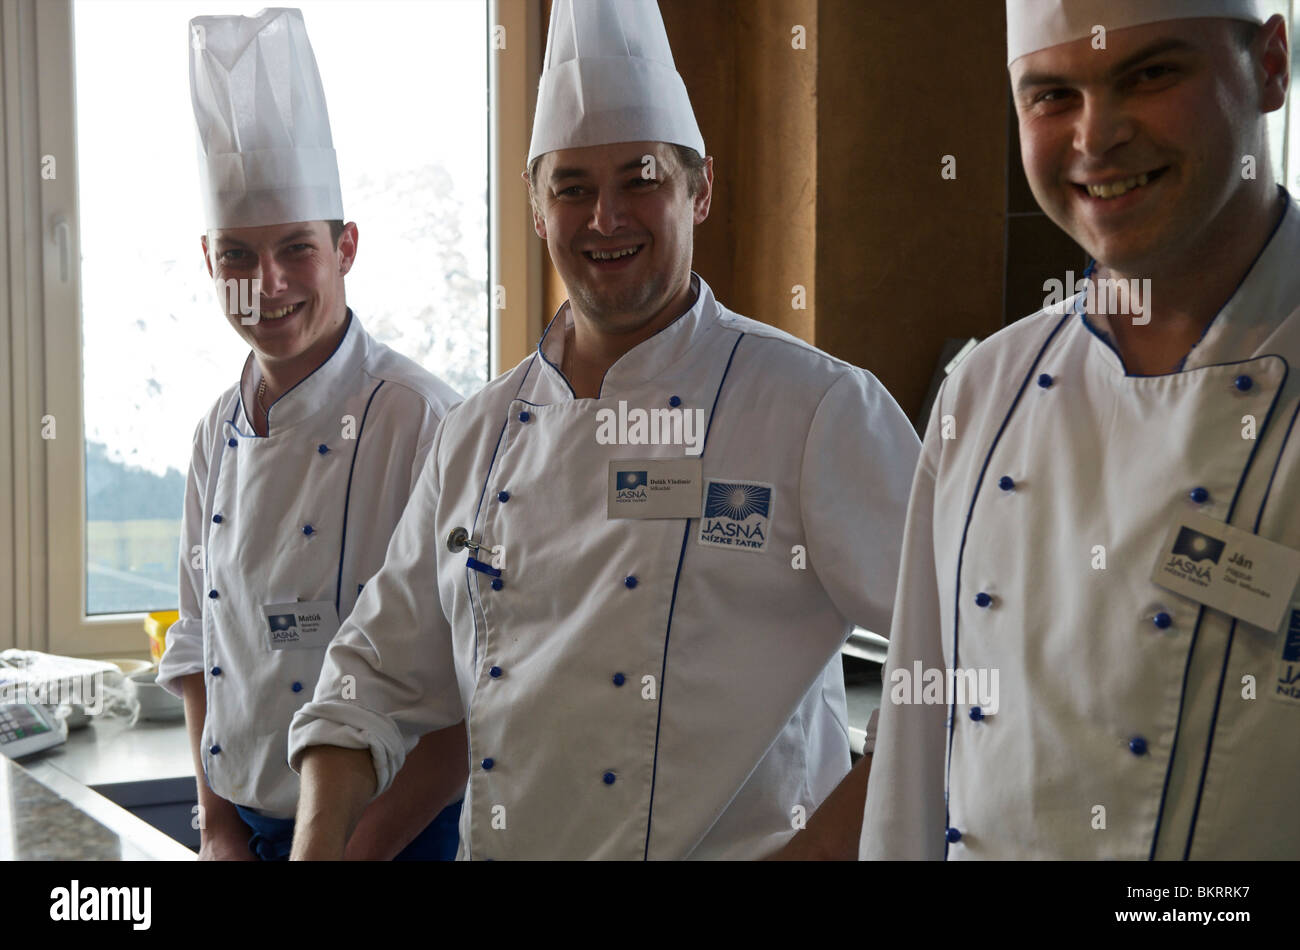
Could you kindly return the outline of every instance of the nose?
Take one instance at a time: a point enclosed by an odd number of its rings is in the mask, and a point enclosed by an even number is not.
[[[274,299],[288,287],[284,269],[277,261],[274,254],[270,252],[263,252],[258,255],[258,275],[261,281],[261,296]]]
[[[1085,95],[1083,108],[1079,110],[1074,129],[1074,148],[1088,158],[1103,158],[1113,149],[1132,140],[1134,136],[1134,124],[1121,104],[1110,97],[1096,94]]]
[[[620,188],[616,186],[599,188],[588,226],[592,230],[603,235],[612,235],[624,224],[625,201]]]

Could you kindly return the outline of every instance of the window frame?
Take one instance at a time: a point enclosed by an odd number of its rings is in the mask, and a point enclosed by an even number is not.
[[[0,503],[0,537],[13,537],[13,570],[0,570],[0,597],[14,606],[0,615],[0,648],[11,646],[79,656],[143,655],[147,649],[142,613],[86,614],[86,516],[80,269],[73,0],[0,0],[0,95],[5,115],[0,137],[0,267],[8,266],[11,291],[0,303],[11,332],[0,340],[0,366],[9,366],[14,384],[0,395],[0,443],[14,448],[12,470],[0,465],[0,499],[12,499],[11,507]],[[489,50],[489,307],[490,372],[493,376],[522,359],[540,334],[541,244],[532,234],[525,193],[518,175],[526,148],[540,70],[541,0],[486,0],[487,23],[506,26],[506,50]],[[56,178],[42,181],[41,156],[55,156]],[[54,418],[55,438],[42,438],[43,418]],[[507,308],[495,309],[493,288],[504,288]],[[192,432],[177,432],[177,441],[188,445]],[[526,263],[505,269],[501,261]]]

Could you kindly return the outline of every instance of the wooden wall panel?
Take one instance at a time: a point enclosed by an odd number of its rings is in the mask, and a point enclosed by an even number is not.
[[[986,335],[1001,327],[1008,120],[1005,63],[1005,16],[1002,0],[971,0],[957,5],[925,0],[909,4],[822,0],[820,10],[817,311],[815,344],[875,373],[915,421],[945,338]],[[956,158],[956,180],[940,177],[945,155]]]
[[[715,195],[710,218],[697,230],[694,265],[730,309],[780,327],[876,374],[915,419],[945,338],[988,335],[1003,324],[1008,157],[1008,132],[1003,0],[970,0],[960,5],[921,0],[911,5],[849,0],[659,0],[666,29],[715,167]],[[564,299],[563,287],[547,265],[548,316]],[[807,288],[807,310],[792,310],[792,286]],[[943,156],[956,158],[956,180],[941,178]],[[807,49],[795,49],[790,41],[796,24],[806,30]]]

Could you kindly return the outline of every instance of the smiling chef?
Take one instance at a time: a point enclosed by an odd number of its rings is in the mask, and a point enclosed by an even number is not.
[[[1096,259],[1083,294],[1006,328],[977,348],[945,382],[930,421],[912,498],[860,854],[868,858],[1236,859],[1300,857],[1300,688],[1300,430],[1300,208],[1273,178],[1265,119],[1286,100],[1289,54],[1284,21],[1250,0],[1007,0],[1009,63],[1027,177],[1043,210]],[[899,686],[916,670],[998,671],[995,713],[970,694],[914,704]],[[1102,281],[1151,281],[1146,300],[1122,313],[1103,303]]]
[[[531,356],[450,413],[384,564],[331,646],[314,699],[296,715],[290,735],[292,761],[304,778],[294,857],[335,858],[366,801],[390,785],[416,735],[467,720],[471,771],[460,825],[464,858],[749,858],[777,849],[849,769],[845,695],[839,649],[853,625],[888,628],[906,497],[920,441],[904,415],[874,377],[771,327],[729,312],[691,269],[693,230],[709,213],[713,171],[654,0],[556,0],[527,169],[535,221],[570,295]],[[699,442],[684,439],[686,413],[701,420]],[[650,438],[645,419],[658,419],[659,441]]]
[[[208,269],[223,294],[227,320],[252,349],[237,384],[221,395],[196,428],[186,492],[180,551],[180,620],[170,628],[157,680],[184,700],[198,779],[203,859],[287,858],[298,795],[298,776],[287,765],[287,734],[292,715],[312,694],[329,642],[376,570],[432,444],[436,427],[459,396],[447,385],[369,336],[345,301],[344,278],[355,262],[357,225],[343,222],[341,192],[323,90],[300,11],[270,8],[253,17],[219,16],[192,19],[190,72],[207,230],[201,242]],[[357,859],[454,857],[463,776],[444,766],[450,755],[463,762],[464,727],[449,718],[443,731],[424,737],[383,799],[366,812],[347,855]]]

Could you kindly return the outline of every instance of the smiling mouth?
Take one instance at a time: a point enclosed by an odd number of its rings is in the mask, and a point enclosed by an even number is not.
[[[1099,184],[1084,185],[1076,183],[1075,187],[1093,199],[1112,200],[1144,187],[1160,178],[1167,169],[1162,168],[1148,173],[1144,173],[1125,179]]]
[[[278,320],[297,312],[306,304],[303,300],[297,303],[273,310],[269,310],[263,309],[260,313],[261,318],[265,320]]]
[[[636,245],[630,247],[608,250],[583,251],[584,255],[587,259],[598,262],[609,262],[635,256],[645,245]]]

